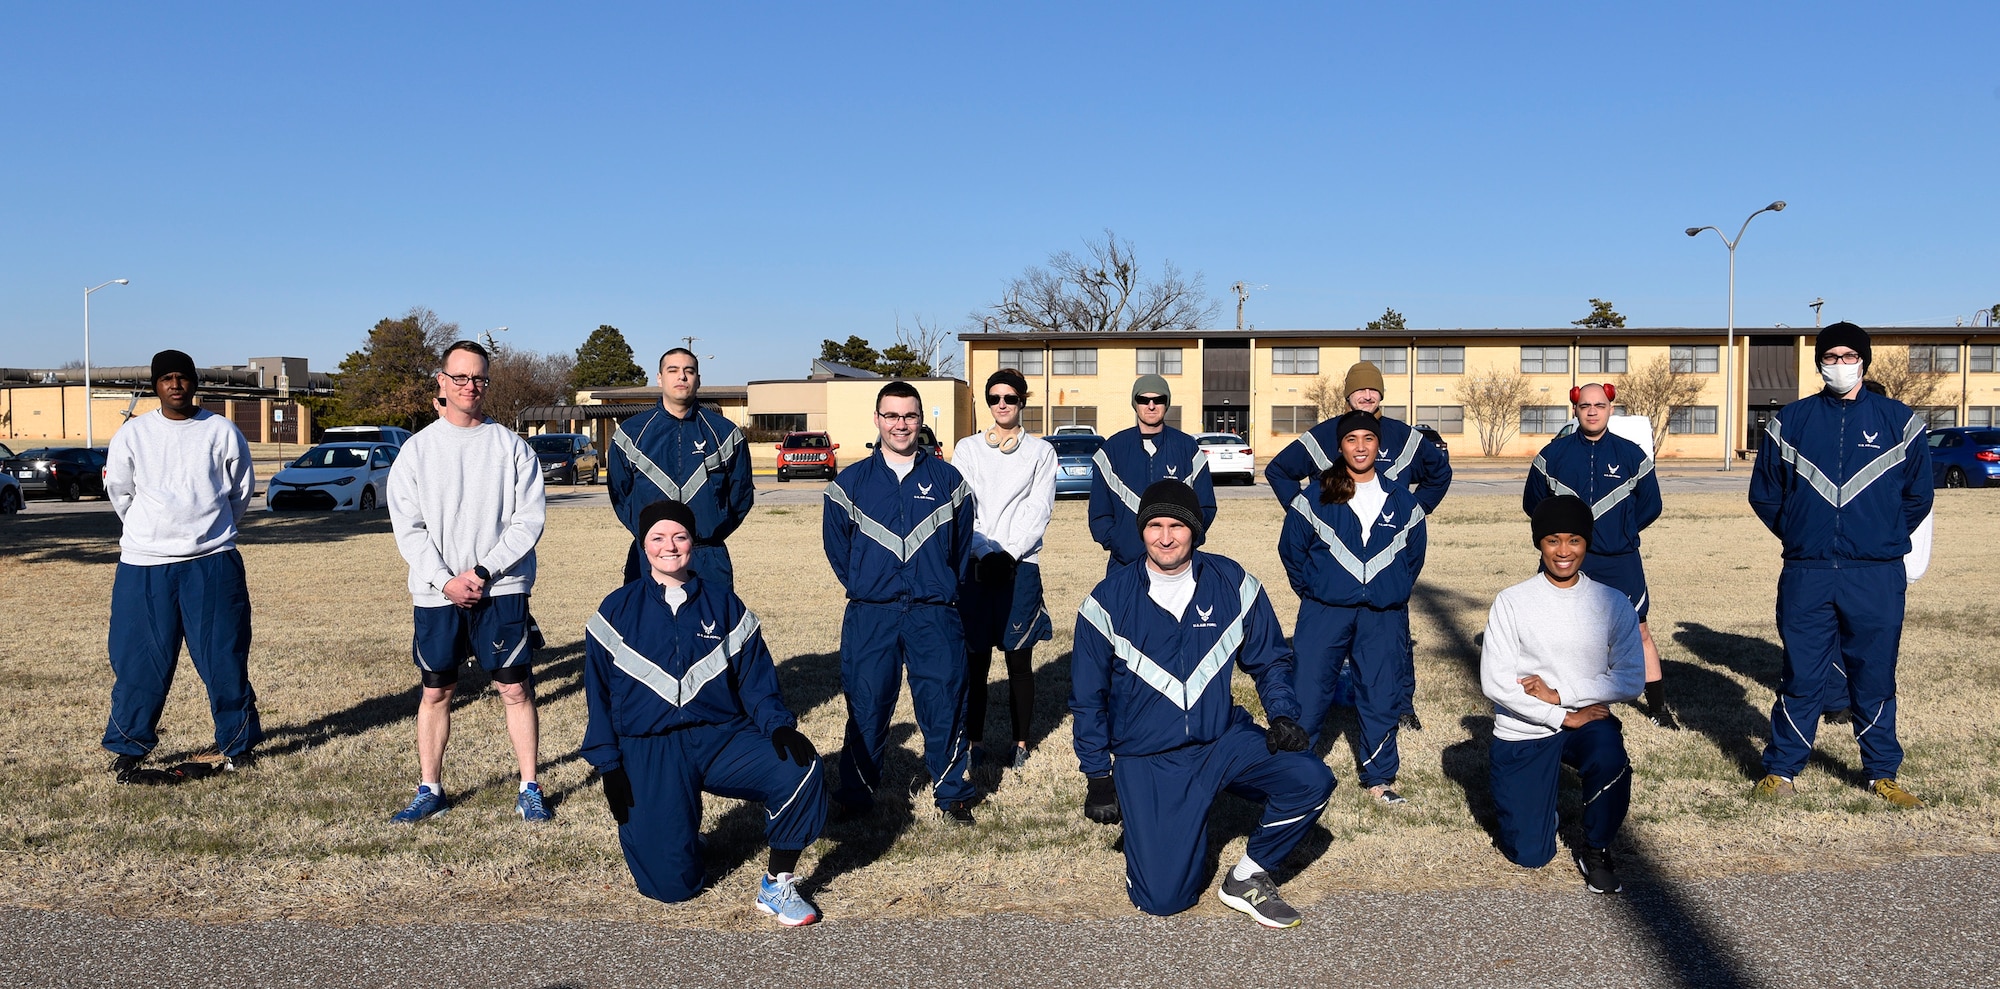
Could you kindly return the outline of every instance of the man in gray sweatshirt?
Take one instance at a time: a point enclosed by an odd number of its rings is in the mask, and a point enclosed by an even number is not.
[[[130,419],[110,440],[104,489],[123,524],[110,613],[109,657],[114,675],[110,716],[101,744],[115,756],[111,768],[119,783],[169,783],[223,769],[234,769],[263,738],[247,667],[251,633],[251,611],[242,559],[235,547],[237,528],[254,492],[248,441],[229,420],[194,404],[200,378],[191,357],[174,349],[155,354],[150,371],[160,410]],[[169,770],[144,768],[144,760],[158,743],[157,730],[183,642],[209,694],[217,748]]]
[[[545,497],[538,457],[519,435],[483,414],[483,405],[490,382],[488,354],[479,344],[460,340],[447,349],[438,375],[440,418],[410,438],[402,447],[388,482],[388,503],[398,548],[410,567],[408,584],[415,606],[413,654],[423,685],[416,718],[420,779],[414,799],[392,819],[411,824],[449,809],[440,780],[460,663],[476,656],[503,699],[508,732],[522,774],[516,810],[525,821],[544,821],[551,816],[537,782],[538,724],[530,672],[534,642],[527,604],[536,573],[535,549],[545,521]]]
[[[1581,569],[1594,526],[1589,507],[1575,495],[1558,495],[1541,501],[1532,513],[1532,533],[1544,571],[1496,595],[1484,634],[1481,676],[1483,693],[1494,703],[1494,732],[1490,750],[1492,794],[1498,817],[1497,845],[1510,862],[1535,869],[1552,860],[1556,849],[1558,785],[1563,764],[1576,768],[1582,783],[1584,846],[1573,851],[1573,860],[1592,893],[1620,893],[1610,846],[1629,809],[1632,770],[1622,741],[1622,728],[1608,706],[1636,698],[1643,691],[1645,663],[1637,616],[1625,594],[1584,575]]]

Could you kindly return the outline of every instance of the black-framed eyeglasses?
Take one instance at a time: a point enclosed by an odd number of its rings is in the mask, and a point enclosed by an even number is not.
[[[1008,393],[993,393],[985,395],[985,402],[990,407],[998,405],[1020,405],[1022,401],[1020,396]]]
[[[1821,356],[1820,363],[1825,366],[1832,366],[1838,364],[1858,364],[1863,360],[1860,354],[1851,352],[1843,354],[1828,353]]]
[[[1155,396],[1141,395],[1134,399],[1135,405],[1149,406],[1158,405],[1167,405],[1169,400],[1163,396]]]
[[[923,417],[922,412],[915,412],[902,414],[878,412],[877,416],[892,423],[899,422],[913,424],[920,423]]]
[[[475,384],[482,389],[490,386],[492,378],[485,376],[479,376],[452,374],[440,371],[439,374],[445,377],[459,387],[463,387],[469,384]]]

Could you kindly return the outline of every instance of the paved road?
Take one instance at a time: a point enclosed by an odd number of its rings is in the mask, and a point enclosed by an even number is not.
[[[1675,888],[1636,885],[1619,898],[1569,892],[1484,891],[1413,895],[1362,894],[1309,908],[1305,927],[1267,932],[1239,919],[1141,918],[1089,923],[1044,920],[1015,915],[902,924],[832,920],[803,930],[729,933],[622,923],[555,923],[336,928],[293,922],[218,926],[0,908],[0,978],[10,985],[195,987],[494,986],[927,986],[1029,987],[1126,986],[1291,989],[1334,979],[1376,986],[1660,986],[1664,987],[1993,986],[2000,977],[2000,855],[1932,859],[1867,871],[1731,877]]]

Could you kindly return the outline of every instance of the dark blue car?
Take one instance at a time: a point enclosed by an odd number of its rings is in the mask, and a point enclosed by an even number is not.
[[[1949,488],[1980,487],[2000,483],[2000,429],[1985,427],[1960,427],[1931,430],[1929,440],[1934,480],[1936,486]]]
[[[1086,434],[1059,434],[1046,437],[1054,448],[1059,460],[1056,488],[1057,497],[1087,497],[1094,477],[1095,469],[1092,459],[1106,439],[1102,436]]]

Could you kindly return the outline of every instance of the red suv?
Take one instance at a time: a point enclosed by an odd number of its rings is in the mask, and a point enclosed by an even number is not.
[[[838,471],[836,452],[839,448],[826,432],[794,432],[786,435],[783,441],[777,445],[777,480],[784,482],[797,475],[808,474],[832,479]]]

